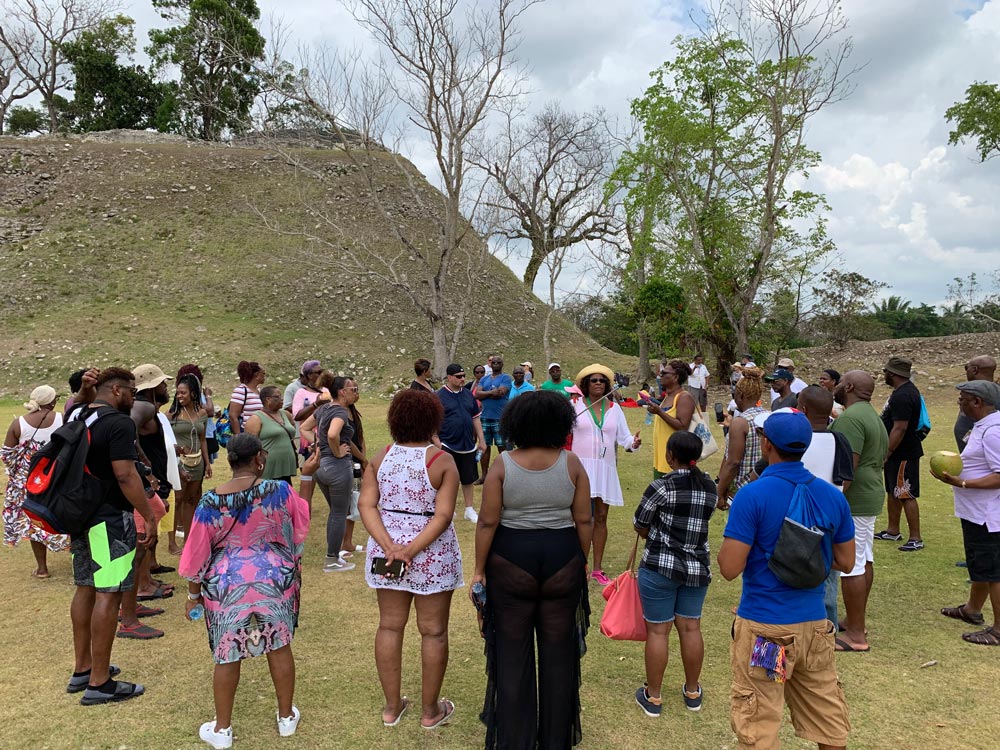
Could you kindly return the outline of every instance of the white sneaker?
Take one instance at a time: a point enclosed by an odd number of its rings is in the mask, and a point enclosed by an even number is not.
[[[233,739],[232,726],[217,730],[215,720],[201,724],[199,732],[199,736],[201,740],[216,750],[225,750],[232,747]]]
[[[465,508],[464,514],[464,518],[469,521],[474,523],[478,523],[478,514],[474,508],[470,506]]]
[[[356,565],[354,564],[338,558],[336,561],[328,562],[324,565],[323,572],[344,572],[355,569]]]
[[[300,712],[293,704],[292,711],[292,715],[288,717],[277,716],[277,722],[279,735],[283,737],[287,737],[295,734],[300,718]]]

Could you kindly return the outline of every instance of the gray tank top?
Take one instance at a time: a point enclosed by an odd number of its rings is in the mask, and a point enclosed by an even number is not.
[[[522,467],[506,452],[501,454],[505,469],[505,476],[503,484],[503,503],[500,522],[505,527],[519,529],[559,529],[574,526],[571,509],[575,488],[568,474],[566,451],[561,451],[553,465],[543,470],[529,470]]]

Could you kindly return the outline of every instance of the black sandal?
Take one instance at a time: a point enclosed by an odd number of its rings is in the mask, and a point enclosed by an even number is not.
[[[947,607],[940,610],[941,614],[950,618],[960,620],[972,625],[984,625],[984,618],[982,613],[972,614],[965,611],[966,604],[964,603],[955,607]]]
[[[977,645],[994,646],[1000,646],[1000,632],[994,627],[989,627],[979,631],[963,634],[962,639],[967,642]]]
[[[95,705],[124,701],[142,695],[144,691],[144,685],[121,681],[114,681],[114,691],[106,693],[89,685],[79,703],[84,706]]]

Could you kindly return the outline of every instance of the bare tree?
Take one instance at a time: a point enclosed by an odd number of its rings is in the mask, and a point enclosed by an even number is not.
[[[26,50],[33,46],[33,39],[25,28],[13,28],[6,30],[0,25],[0,134],[4,133],[4,126],[8,112],[15,103],[28,97],[35,92],[36,88],[31,76],[27,75],[21,67],[27,64]]]
[[[463,311],[448,310],[447,293],[450,283],[462,283],[467,295],[485,260],[481,207],[485,180],[478,179],[467,155],[480,137],[488,116],[518,95],[521,77],[514,65],[518,18],[538,0],[492,0],[488,3],[456,0],[345,0],[345,5],[381,46],[384,57],[376,67],[356,58],[306,52],[298,68],[302,73],[286,81],[285,93],[327,124],[365,185],[367,202],[381,219],[390,236],[358,237],[339,217],[312,202],[312,226],[288,227],[279,218],[256,209],[268,226],[277,231],[303,236],[338,256],[345,269],[374,278],[408,297],[430,322],[436,375],[441,375],[457,348],[464,323]],[[411,163],[380,145],[393,145],[388,136],[398,106],[404,122],[423,142],[433,156],[440,192],[431,189]],[[408,192],[410,206],[391,205],[382,195],[386,180],[402,181]],[[322,182],[324,174],[293,153],[285,156],[304,174]],[[407,219],[419,211],[422,222]]]
[[[527,241],[531,254],[522,280],[530,290],[547,255],[582,242],[604,240],[616,232],[616,220],[603,191],[612,160],[610,140],[603,112],[599,110],[581,115],[565,111],[553,101],[523,126],[513,124],[514,117],[508,117],[508,128],[481,161],[498,188],[489,202],[499,211],[501,222],[500,234],[512,241]]]
[[[57,93],[69,86],[68,63],[61,47],[82,31],[95,28],[101,21],[122,9],[118,0],[0,0],[0,15],[4,16],[0,28],[0,47],[16,68],[22,89],[26,86],[40,94],[48,114],[50,130],[56,130],[58,123],[58,116],[55,99]]]

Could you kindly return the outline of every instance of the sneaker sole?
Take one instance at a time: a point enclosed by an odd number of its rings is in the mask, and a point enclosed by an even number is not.
[[[640,708],[648,717],[653,718],[660,718],[662,711],[662,709],[660,713],[652,713],[639,699],[638,695],[634,695],[634,699],[636,703]]]

